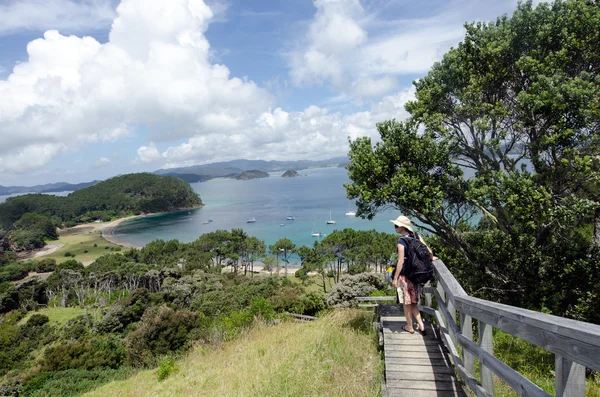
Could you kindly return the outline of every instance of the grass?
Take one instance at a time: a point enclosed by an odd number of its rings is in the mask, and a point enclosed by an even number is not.
[[[86,395],[91,396],[139,396],[143,395],[168,396],[381,396],[382,361],[376,347],[376,339],[371,327],[372,315],[359,310],[346,310],[335,312],[311,323],[286,322],[276,326],[258,325],[240,339],[227,343],[218,348],[208,349],[198,346],[184,359],[176,363],[178,371],[159,383],[157,370],[145,370],[128,379],[107,384]]]
[[[63,308],[61,307],[51,308],[42,309],[35,311],[28,312],[26,316],[18,323],[25,324],[30,317],[34,314],[40,314],[48,316],[50,324],[63,326],[68,321],[86,313],[86,309],[81,308],[69,307]]]
[[[40,257],[35,259],[46,259],[44,258],[55,259],[58,264],[69,259],[74,259],[85,264],[89,264],[102,255],[109,253],[115,253],[110,248],[116,249],[117,248],[124,249],[117,245],[110,243],[104,239],[99,231],[91,232],[92,228],[69,229],[60,233],[58,240],[47,242],[50,244],[63,244],[64,246],[52,254]],[[75,255],[75,258],[63,256],[68,252]],[[107,250],[105,247],[109,247]]]

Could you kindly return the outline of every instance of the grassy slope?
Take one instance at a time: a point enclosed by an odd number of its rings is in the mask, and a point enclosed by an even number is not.
[[[52,254],[35,259],[43,259],[47,258],[54,259],[59,263],[69,259],[74,259],[84,263],[88,263],[105,254],[110,253],[114,253],[114,251],[109,251],[111,247],[117,248],[118,246],[103,239],[100,231],[92,232],[83,228],[81,229],[69,229],[69,231],[74,230],[77,232],[60,233],[58,240],[48,242],[51,244],[63,244],[64,246]],[[64,257],[65,252],[69,252],[76,255],[75,258]],[[95,243],[98,247],[93,247]],[[104,248],[109,246],[109,250]],[[87,250],[87,254],[83,252]]]
[[[32,311],[28,312],[26,316],[18,323],[25,324],[29,318],[34,314],[39,314],[46,315],[49,319],[50,324],[58,325],[62,326],[68,321],[81,315],[86,314],[87,310],[82,308],[71,307],[65,308],[59,307],[42,309],[36,311]]]
[[[162,382],[157,381],[157,370],[144,371],[129,379],[108,384],[86,395],[93,396],[140,396],[144,395],[161,396],[380,396],[382,363],[376,348],[375,338],[370,328],[371,314],[358,311],[338,311],[320,320],[310,323],[284,323],[277,326],[258,326],[241,339],[225,344],[221,348],[205,351],[199,346],[184,360],[177,362],[178,372]],[[364,331],[355,331],[357,327]]]

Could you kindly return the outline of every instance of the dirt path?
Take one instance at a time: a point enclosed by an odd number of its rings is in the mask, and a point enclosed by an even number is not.
[[[36,258],[39,257],[49,255],[55,252],[64,246],[64,244],[56,243],[58,244],[48,244],[42,248],[38,250],[33,251],[29,251],[25,254],[23,256],[17,255],[17,256],[19,260]]]

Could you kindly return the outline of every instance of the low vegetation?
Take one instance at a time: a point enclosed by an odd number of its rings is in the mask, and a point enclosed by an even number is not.
[[[311,323],[300,323],[288,322],[275,326],[262,322],[251,331],[240,338],[217,348],[209,348],[198,344],[187,357],[181,361],[165,360],[157,370],[143,371],[126,380],[114,382],[91,392],[86,396],[105,396],[109,395],[130,396],[148,395],[167,396],[381,396],[382,363],[376,348],[376,338],[371,327],[372,315],[362,311],[343,310],[333,313]]]

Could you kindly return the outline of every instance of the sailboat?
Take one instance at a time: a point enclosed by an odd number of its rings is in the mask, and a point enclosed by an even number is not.
[[[316,237],[320,237],[321,235],[321,233],[319,232],[315,232],[314,230],[314,226],[316,225],[313,225],[313,230],[312,228],[311,236]]]
[[[293,216],[289,214],[289,206],[288,208],[288,212],[286,218],[286,220],[294,220],[297,219]]]
[[[350,210],[350,205],[348,205],[348,207],[347,211],[345,215],[348,216],[356,216],[356,213],[355,212]]]
[[[336,221],[332,219],[331,214],[331,209],[330,211],[330,217],[328,221],[325,223],[330,224],[336,224]]]
[[[250,223],[254,223],[256,222],[256,218],[254,217],[252,217],[246,220],[248,221],[245,222]]]

